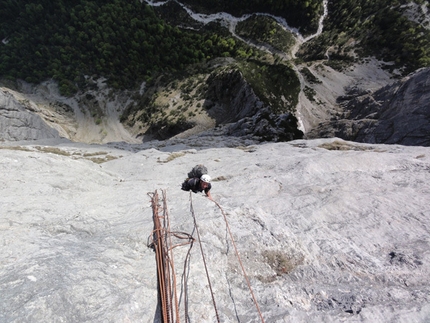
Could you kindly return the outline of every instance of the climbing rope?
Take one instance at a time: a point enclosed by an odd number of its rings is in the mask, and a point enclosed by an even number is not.
[[[262,323],[266,323],[265,322],[260,309],[257,301],[253,292],[249,279],[247,275],[239,254],[235,241],[232,234],[228,220],[226,214],[220,204],[214,200],[210,199],[217,205],[223,215],[233,246],[244,276],[251,294],[253,300],[259,314]],[[203,260],[209,285],[216,314],[217,319],[219,323],[219,316],[217,310],[214,296],[211,285],[206,263],[199,233],[194,210],[192,202],[192,195],[190,191],[190,210],[194,220],[194,223],[198,237],[199,242]]]
[[[151,203],[153,211],[154,228],[152,232],[152,242],[147,245],[155,250],[156,257],[159,297],[161,308],[162,323],[180,323],[179,302],[177,295],[177,286],[173,253],[175,247],[186,245],[190,245],[189,249],[185,258],[182,282],[183,282],[184,294],[185,323],[187,323],[189,318],[188,311],[187,269],[191,255],[191,249],[193,245],[194,239],[192,235],[182,232],[171,232],[169,217],[167,210],[167,200],[165,190],[162,190],[163,198],[163,207],[160,207],[159,200],[157,191],[148,194],[151,198]],[[256,299],[235,243],[226,214],[220,204],[212,200],[220,210],[224,218],[234,249],[253,300],[261,319],[261,323],[265,322]],[[220,323],[220,320],[210,279],[205,256],[201,240],[193,205],[192,196],[190,191],[190,211],[192,215],[206,274],[216,316],[218,323]],[[174,244],[172,238],[174,237],[180,240],[187,240],[186,242]],[[162,210],[162,216],[160,209]]]
[[[204,265],[205,270],[208,282],[214,308],[217,320],[218,323],[220,322],[214,295],[208,272],[207,265],[205,257],[203,250],[201,239],[196,220],[196,218],[193,206],[191,191],[190,194],[190,211],[193,217],[195,229],[197,234],[200,248]]]
[[[231,240],[235,250],[235,252],[242,270],[244,276],[251,294],[253,300],[258,312],[262,322],[264,323],[265,322],[260,309],[257,301],[254,295],[249,279],[247,275],[239,254],[235,241],[232,234],[226,214],[220,204],[214,200],[212,200],[217,206],[220,210],[223,215],[230,237]]]
[[[169,218],[167,210],[166,194],[163,190],[163,199],[162,216],[161,214],[157,190],[155,193],[148,194],[151,198],[151,204],[153,211],[154,228],[152,232],[152,243],[147,244],[155,251],[156,257],[159,298],[161,305],[161,314],[163,323],[180,323],[179,304],[177,294],[175,269],[172,250],[176,247],[188,244],[190,245],[188,253],[190,253],[194,239],[191,235],[181,232],[171,232]],[[172,237],[189,240],[185,243],[173,244]],[[185,312],[188,313],[187,302],[185,304]]]

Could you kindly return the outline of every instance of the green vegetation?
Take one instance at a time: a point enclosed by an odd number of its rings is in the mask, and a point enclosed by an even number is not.
[[[89,160],[95,163],[99,164],[123,157],[121,156],[114,156],[110,155],[106,152],[100,151],[101,152],[87,153],[76,152],[72,153],[55,147],[43,146],[26,147],[24,146],[0,146],[0,149],[16,150],[20,151],[31,152],[36,151],[64,156],[71,157],[75,159],[80,159],[80,158]]]
[[[267,250],[262,253],[262,255],[271,268],[275,271],[276,275],[280,276],[284,274],[287,274],[293,271],[294,269],[303,264],[304,260],[304,256],[300,255],[293,256],[281,251],[275,250]]]
[[[275,49],[284,52],[289,52],[295,43],[295,39],[291,33],[285,30],[272,18],[265,16],[254,15],[244,21],[238,23],[236,27],[236,33],[243,38],[262,43],[268,44]]]
[[[348,142],[337,140],[332,141],[334,142],[330,142],[319,145],[318,147],[323,148],[329,150],[341,150],[346,151],[350,150],[357,151],[369,151],[380,152],[384,152],[384,150],[379,149],[381,148],[376,148],[370,145],[369,146],[356,144],[352,144]]]
[[[56,1],[4,0],[0,8],[0,77],[11,80],[19,78],[36,83],[52,78],[58,82],[62,94],[69,95],[90,85],[89,81],[104,76],[110,86],[117,89],[132,88],[144,81],[152,81],[161,74],[181,71],[193,64],[217,57],[232,57],[246,59],[251,56],[250,49],[229,34],[227,30],[214,23],[206,25],[198,31],[179,28],[160,19],[161,9],[155,9],[138,0],[124,2],[120,0],[91,0]],[[329,15],[326,20],[324,33],[304,46],[301,56],[307,60],[322,59],[330,48],[330,60],[352,62],[350,50],[359,45],[361,55],[375,55],[379,58],[396,63],[396,67],[405,66],[405,72],[430,65],[430,31],[406,17],[404,5],[412,0],[360,0],[356,1],[340,0],[334,3],[329,1]],[[238,15],[260,12],[271,13],[285,18],[291,26],[299,28],[305,34],[315,32],[318,20],[322,13],[322,0],[272,0],[268,1],[254,0],[220,0],[208,2],[204,0],[184,0],[186,4],[205,12],[223,11]],[[266,43],[279,50],[288,51],[294,41],[289,33],[285,31],[270,17],[254,16],[238,24],[237,33],[243,37]],[[166,9],[171,17],[181,9],[172,5]],[[430,6],[428,1],[415,0],[418,4]],[[335,63],[341,69],[342,63]]]
[[[189,64],[193,64],[203,60],[221,56],[235,56],[239,47],[233,38],[220,36],[214,33],[185,30],[169,25],[157,17],[152,8],[136,0],[124,2],[120,0],[95,0],[56,1],[40,0],[37,4],[29,0],[4,0],[0,10],[0,76],[13,80],[19,78],[36,83],[52,78],[59,82],[61,93],[68,95],[88,85],[87,77],[106,77],[110,86],[116,88],[131,88],[144,80],[148,81],[160,73],[168,71],[177,71],[185,68]]]
[[[325,23],[325,32],[304,46],[301,56],[307,60],[324,59],[326,51],[330,48],[330,58],[336,60],[352,61],[351,50],[355,47],[361,49],[357,53],[363,56],[375,56],[380,59],[394,62],[396,67],[404,68],[404,72],[408,73],[421,67],[430,66],[430,31],[408,17],[405,13],[406,7],[402,6],[413,1],[409,0],[360,0],[354,1],[340,0],[335,3],[329,2],[329,15]],[[415,0],[414,2],[421,5],[425,3],[429,9],[429,1]]]
[[[161,73],[180,71],[190,65],[217,57],[249,58],[250,54],[248,49],[225,31],[210,24],[198,31],[180,29],[161,20],[154,9],[138,0],[124,2],[120,0],[91,0],[56,1],[4,0],[0,8],[0,77],[12,80],[19,78],[36,83],[52,78],[57,81],[63,94],[69,95],[89,85],[88,78],[107,77],[109,86],[120,89],[132,88],[143,81],[151,81]],[[405,72],[430,65],[430,31],[406,17],[404,5],[412,0],[360,0],[356,1],[341,0],[329,3],[329,15],[326,20],[324,33],[305,46],[301,56],[308,60],[325,58],[326,51],[330,48],[330,58],[339,61],[350,59],[350,49],[360,45],[362,56],[374,55],[387,61],[394,61],[397,66],[405,66]],[[206,12],[224,11],[237,15],[259,12],[271,13],[285,18],[291,26],[299,28],[304,35],[315,31],[322,9],[322,0],[272,0],[268,1],[254,0],[220,0],[208,2],[204,0],[184,0],[186,4]],[[271,18],[254,16],[238,25],[237,32],[244,37],[267,43],[280,50],[288,50],[293,42],[291,35],[280,28]],[[428,1],[415,0],[418,4],[430,6]],[[180,9],[171,8],[171,16]]]
[[[300,82],[296,74],[292,68],[284,64],[266,64],[262,62],[249,60],[240,64],[240,68],[245,78],[250,84],[257,96],[267,105],[271,106],[273,112],[278,113],[290,112],[294,111],[298,101],[298,95],[300,91]]]
[[[306,96],[309,100],[309,101],[313,102],[317,101],[315,99],[316,91],[313,89],[307,86],[305,86],[304,91],[304,92]]]
[[[305,67],[301,69],[300,72],[305,78],[309,83],[314,84],[318,84],[323,83],[316,77],[315,77],[313,73],[306,67]]]

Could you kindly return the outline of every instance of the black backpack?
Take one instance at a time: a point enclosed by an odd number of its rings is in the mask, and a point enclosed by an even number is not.
[[[201,179],[200,178],[203,174],[207,174],[208,173],[207,169],[204,165],[200,164],[194,166],[190,172],[186,175],[188,176],[184,181],[181,186],[181,189],[185,191],[189,191],[190,189],[190,185],[189,187],[188,182],[190,179],[197,178]]]
[[[208,170],[207,169],[204,165],[200,164],[199,164],[195,166],[194,166],[190,172],[188,174],[188,178],[200,178],[202,175],[207,174],[208,174]]]

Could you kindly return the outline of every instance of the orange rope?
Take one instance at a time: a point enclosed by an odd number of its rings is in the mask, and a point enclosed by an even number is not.
[[[186,244],[190,244],[189,255],[194,239],[192,236],[186,233],[180,232],[171,232],[167,203],[166,193],[162,189],[163,198],[162,217],[160,214],[160,206],[157,192],[150,194],[153,212],[154,229],[152,233],[152,243],[147,245],[153,247],[156,254],[156,258],[158,282],[159,297],[161,305],[161,309],[162,323],[180,323],[179,303],[177,295],[177,285],[174,260],[173,255],[173,249],[178,246],[182,246]],[[180,239],[188,239],[188,243],[183,243],[173,244],[172,237]],[[185,307],[186,317],[188,312],[187,304],[186,302]],[[184,265],[188,262],[189,257],[188,254]]]
[[[169,286],[169,290],[171,290],[173,294],[175,299],[176,319],[176,323],[180,323],[179,306],[177,295],[176,284],[176,279],[173,254],[173,248],[169,248],[167,252],[169,253],[170,250],[170,257],[167,258],[170,260],[170,266],[172,270],[172,274],[171,276],[173,280],[172,285],[173,286]],[[167,204],[166,191],[164,190],[162,191],[163,197],[163,204],[165,220],[167,221],[168,232],[171,232],[170,227],[170,222],[168,212]],[[169,235],[169,245],[171,246],[173,245],[172,240],[172,235]]]
[[[163,245],[162,232],[158,208],[158,195],[156,191],[152,198],[152,204],[154,225],[154,229],[153,233],[154,237],[154,242],[153,242],[156,255],[158,281],[159,295],[161,303],[161,312],[163,319],[163,323],[170,323],[170,317],[168,309],[168,303],[166,291],[165,280],[164,255]]]

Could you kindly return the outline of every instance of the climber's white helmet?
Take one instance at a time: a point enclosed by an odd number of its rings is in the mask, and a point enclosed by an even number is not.
[[[211,177],[209,175],[205,174],[201,176],[200,179],[202,181],[208,183],[210,183],[211,179]]]

